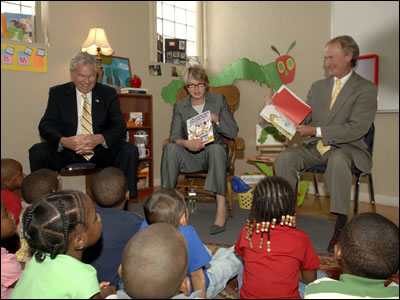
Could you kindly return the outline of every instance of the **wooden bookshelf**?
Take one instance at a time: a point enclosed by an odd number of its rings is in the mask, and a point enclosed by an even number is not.
[[[149,168],[149,174],[148,187],[138,189],[138,195],[136,198],[130,199],[130,202],[135,202],[146,199],[154,190],[154,163],[153,140],[153,118],[152,99],[152,95],[146,94],[118,94],[118,98],[120,105],[121,111],[125,121],[128,123],[130,112],[142,112],[143,116],[143,126],[137,127],[129,125],[127,128],[129,136],[129,142],[134,144],[135,140],[134,136],[137,131],[145,131],[148,135],[147,139],[148,143],[146,147],[150,151],[150,155],[144,158],[139,158],[139,169],[147,164]]]

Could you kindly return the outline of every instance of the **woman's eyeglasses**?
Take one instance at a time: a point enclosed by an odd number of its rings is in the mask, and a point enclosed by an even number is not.
[[[196,87],[200,88],[204,88],[206,85],[206,83],[199,83],[197,84],[189,84],[188,83],[187,88],[191,89],[195,89]]]

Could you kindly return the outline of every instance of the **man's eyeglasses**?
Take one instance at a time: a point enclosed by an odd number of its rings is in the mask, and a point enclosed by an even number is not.
[[[188,83],[187,88],[191,89],[195,89],[196,87],[200,88],[204,88],[206,85],[206,83],[199,83],[197,84],[189,84]]]

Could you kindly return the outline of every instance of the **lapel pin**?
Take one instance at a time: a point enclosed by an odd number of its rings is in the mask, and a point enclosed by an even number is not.
[[[95,102],[98,103],[101,101],[98,99],[96,99]]]

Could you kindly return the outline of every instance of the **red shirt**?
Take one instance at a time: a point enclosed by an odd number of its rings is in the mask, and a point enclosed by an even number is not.
[[[1,189],[1,198],[5,204],[6,205],[7,211],[13,213],[14,217],[14,219],[16,222],[16,226],[18,226],[19,222],[19,217],[22,210],[22,206],[20,198],[17,195],[6,189]]]
[[[244,259],[243,280],[243,284],[240,291],[240,298],[260,299],[295,298],[301,298],[298,291],[299,275],[299,270],[310,270],[319,269],[320,261],[315,251],[307,234],[303,230],[278,225],[270,232],[271,252],[267,252],[266,247],[268,236],[264,233],[263,249],[259,250],[259,242],[262,235],[254,232],[252,237],[253,247],[254,248],[250,249],[249,243],[245,238],[247,231],[244,226],[235,247],[235,251]]]

